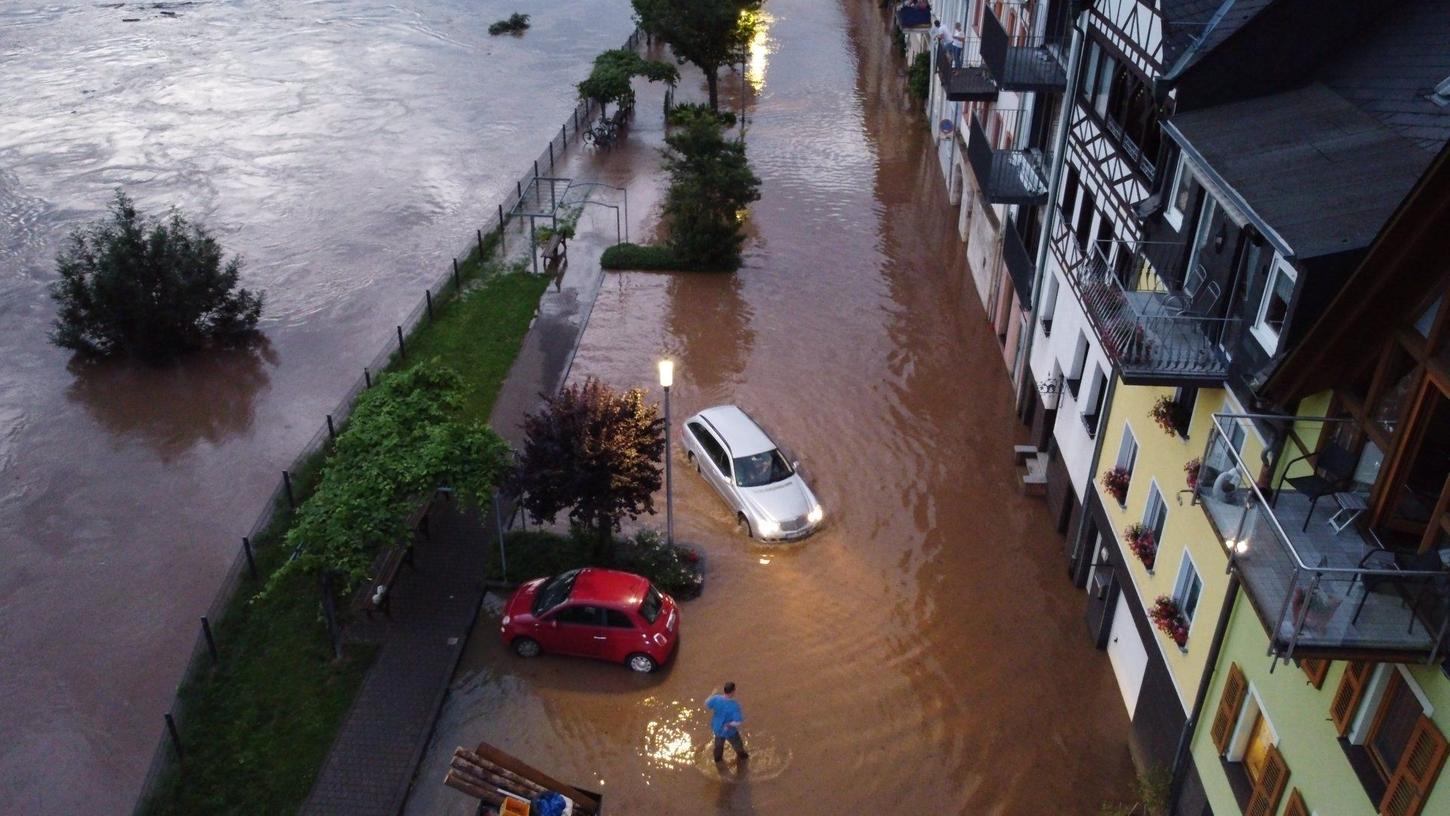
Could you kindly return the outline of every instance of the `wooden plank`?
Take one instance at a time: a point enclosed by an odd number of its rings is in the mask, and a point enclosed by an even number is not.
[[[561,794],[574,801],[577,808],[586,813],[597,813],[599,806],[599,797],[585,793],[550,776],[520,760],[486,743],[480,743],[474,750],[480,757],[531,780]]]

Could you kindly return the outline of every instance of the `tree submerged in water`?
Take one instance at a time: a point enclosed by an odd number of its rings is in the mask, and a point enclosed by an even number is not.
[[[491,35],[498,35],[506,33],[520,34],[530,27],[530,14],[513,13],[509,18],[497,21],[490,25],[488,30]]]
[[[669,234],[668,244],[673,253],[687,268],[733,270],[739,266],[741,247],[744,241],[742,225],[747,206],[760,198],[760,180],[749,167],[744,140],[727,137],[719,119],[707,112],[681,117],[679,129],[666,137],[665,167],[671,178],[662,210]]]
[[[263,295],[237,286],[242,262],[235,256],[224,262],[222,248],[206,229],[190,222],[173,208],[165,220],[141,214],[130,197],[117,189],[108,217],[72,233],[69,242],[56,259],[60,278],[51,286],[51,295],[60,307],[50,339],[57,345],[88,356],[103,357],[129,355],[150,362],[163,361],[202,347],[242,343],[253,338],[263,305]]]
[[[761,0],[631,0],[637,19],[644,30],[668,43],[678,57],[699,67],[707,80],[709,106],[712,110],[719,111],[719,68],[743,61],[750,42],[759,27]]]

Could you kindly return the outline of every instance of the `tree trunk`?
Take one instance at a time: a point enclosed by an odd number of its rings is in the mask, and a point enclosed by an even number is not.
[[[715,113],[719,114],[718,66],[712,66],[704,71],[707,80],[709,101],[710,109]]]
[[[598,535],[596,543],[596,557],[601,566],[613,566],[614,560],[612,535],[613,531],[613,525],[612,520],[606,517],[601,517],[598,522]]]

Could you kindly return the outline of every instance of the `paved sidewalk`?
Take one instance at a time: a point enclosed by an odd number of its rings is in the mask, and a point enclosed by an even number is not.
[[[454,509],[435,519],[432,540],[417,546],[417,570],[405,568],[394,591],[391,620],[380,615],[349,627],[348,640],[382,645],[339,732],[301,813],[307,816],[392,816],[400,811],[483,598],[484,555],[494,534],[494,520]],[[522,417],[536,408],[543,394],[553,394],[564,381],[604,275],[596,263],[600,248],[583,239],[569,249],[577,261],[568,268],[559,291],[551,288],[541,300],[538,317],[530,328],[492,412],[491,425],[512,444],[520,444]]]

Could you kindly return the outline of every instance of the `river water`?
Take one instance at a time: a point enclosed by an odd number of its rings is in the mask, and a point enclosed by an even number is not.
[[[240,541],[285,467],[453,255],[461,250],[574,105],[573,88],[595,53],[621,44],[632,28],[627,0],[579,0],[537,7],[499,0],[217,0],[159,3],[6,1],[0,4],[0,326],[0,564],[0,814],[128,813],[203,614]],[[56,252],[69,229],[99,216],[117,185],[154,212],[174,204],[213,229],[228,250],[244,256],[244,285],[266,291],[265,347],[256,354],[212,355],[166,371],[78,367],[45,340],[54,309],[46,294]],[[523,37],[489,37],[487,24],[518,10],[532,12],[534,27]]]
[[[798,457],[829,518],[826,530],[794,546],[758,546],[739,537],[720,499],[676,456],[676,538],[700,549],[709,567],[704,596],[682,606],[682,643],[673,662],[653,676],[569,658],[517,659],[497,641],[496,605],[479,622],[409,802],[409,814],[470,814],[470,799],[440,784],[453,748],[487,741],[568,782],[605,793],[606,812],[629,814],[1087,814],[1126,795],[1131,775],[1125,712],[1107,661],[1090,646],[1044,504],[1020,495],[1010,453],[1017,422],[998,347],[970,285],[926,126],[904,96],[904,84],[876,2],[769,0],[769,32],[752,52],[748,152],[763,182],[763,199],[752,207],[746,265],[735,275],[610,274],[604,283],[569,378],[595,376],[617,387],[648,386],[660,355],[676,359],[675,426],[696,410],[726,401],[743,405]],[[590,173],[657,192],[651,172],[661,134],[657,103],[643,96],[628,147],[596,160]],[[727,680],[738,682],[751,761],[710,762],[705,698]],[[739,105],[737,84],[729,82],[726,102]]]

